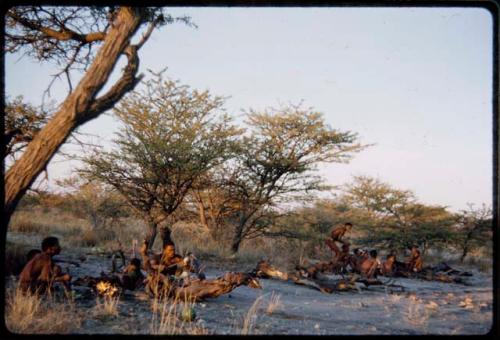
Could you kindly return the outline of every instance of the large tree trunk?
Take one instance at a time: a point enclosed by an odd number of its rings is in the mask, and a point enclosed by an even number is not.
[[[163,226],[160,231],[160,235],[162,240],[162,247],[164,248],[166,245],[173,244],[175,245],[171,237],[171,228],[167,226]]]
[[[114,105],[124,94],[132,89],[139,80],[135,77],[138,67],[137,49],[132,47],[128,52],[129,63],[121,79],[105,94],[99,98],[95,97],[106,83],[120,56],[129,45],[131,37],[135,34],[141,23],[143,10],[122,7],[118,12],[112,26],[107,35],[92,64],[75,89],[66,99],[59,109],[28,146],[22,156],[7,172],[5,178],[5,195],[4,218],[7,224],[19,201],[37,177],[46,167],[50,160],[69,136],[77,127],[94,118]]]
[[[247,220],[244,215],[245,214],[241,213],[240,218],[236,227],[232,242],[231,249],[232,253],[235,254],[239,251],[239,247],[243,239],[243,230]]]
[[[205,207],[202,201],[200,200],[198,200],[198,204],[197,202],[199,215],[200,224],[210,233],[211,231],[207,220],[205,211]]]
[[[463,249],[461,257],[460,262],[463,263],[468,253],[468,249],[469,250],[467,245],[466,244],[463,248]]]
[[[156,238],[157,230],[157,225],[158,225],[153,219],[149,219],[148,222],[148,229],[149,227],[148,233],[146,237],[148,247],[147,245],[148,250],[149,249],[152,249],[154,242]]]

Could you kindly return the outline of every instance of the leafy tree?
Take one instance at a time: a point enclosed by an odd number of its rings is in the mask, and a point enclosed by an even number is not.
[[[211,95],[208,91],[200,92],[170,80],[163,81],[159,74],[147,82],[142,90],[132,92],[121,101],[114,111],[124,125],[114,141],[115,147],[110,151],[97,151],[84,159],[87,166],[80,172],[88,178],[96,179],[113,187],[125,197],[129,204],[145,217],[150,226],[149,243],[152,247],[160,223],[165,224],[167,232],[174,222],[175,212],[192,186],[198,178],[230,157],[234,142],[241,130],[231,125],[231,118],[223,112],[224,98]]]
[[[234,226],[234,234],[231,250],[236,253],[243,240],[265,235],[274,217],[282,215],[277,208],[277,204],[305,198],[308,194],[329,188],[322,183],[321,178],[313,173],[320,162],[347,162],[355,152],[359,151],[364,147],[355,143],[356,135],[350,132],[343,132],[330,128],[324,121],[321,113],[309,109],[303,109],[298,106],[289,106],[278,110],[270,109],[260,112],[250,110],[247,115],[250,132],[242,138],[241,146],[230,171],[227,171],[226,184],[230,187],[231,195],[239,204]]]
[[[355,176],[353,182],[347,185],[344,192],[344,199],[352,205],[352,207],[364,210],[368,214],[360,226],[369,231],[369,235],[360,241],[367,244],[380,245],[396,250],[406,249],[414,244],[420,245],[424,254],[430,246],[449,243],[454,235],[452,227],[456,220],[453,214],[447,211],[446,207],[425,205],[418,202],[412,191],[396,189],[387,184],[373,178],[364,176]]]
[[[7,226],[11,216],[21,198],[37,177],[45,168],[59,148],[76,128],[111,108],[129,91],[133,89],[143,76],[137,74],[139,66],[138,52],[157,26],[173,22],[175,19],[163,13],[162,9],[152,8],[115,7],[110,8],[19,6],[8,9],[5,16],[5,52],[10,53],[20,52],[39,61],[50,61],[56,63],[61,70],[58,76],[66,75],[69,87],[69,93],[59,107],[27,145],[21,157],[10,166],[5,175],[5,193],[4,218]],[[101,93],[119,59],[122,55],[126,56],[128,62],[120,77],[105,93]],[[73,88],[70,75],[72,70],[83,71],[83,76],[77,85]],[[139,41],[134,44],[130,40],[145,23],[149,25]],[[189,18],[179,18],[183,21],[189,23]]]
[[[461,250],[461,262],[463,262],[471,250],[482,247],[492,241],[492,212],[491,207],[489,207],[484,204],[479,208],[475,208],[473,204],[469,204],[467,209],[460,211],[458,218],[458,223],[456,227],[458,234],[456,240],[456,244]]]
[[[213,240],[219,242],[223,246],[228,239],[230,228],[230,224],[234,221],[241,204],[231,192],[232,187],[228,185],[226,179],[228,168],[225,164],[221,164],[200,177],[193,185],[192,189],[188,193],[182,205],[177,214],[178,218],[182,220],[196,222],[209,233]]]
[[[18,96],[14,100],[6,102],[4,121],[5,126],[3,143],[5,147],[4,154],[4,159],[8,156],[13,157],[20,152],[22,152],[46,122],[47,113],[40,109],[42,108],[37,108],[32,105],[25,103],[22,96]]]

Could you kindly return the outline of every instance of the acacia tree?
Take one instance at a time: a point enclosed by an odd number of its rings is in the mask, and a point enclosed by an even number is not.
[[[354,176],[353,182],[345,186],[343,198],[354,208],[360,209],[366,213],[359,225],[367,231],[369,235],[359,241],[366,244],[379,245],[396,250],[403,250],[415,244],[420,245],[424,254],[430,246],[450,243],[453,239],[454,235],[452,227],[456,220],[455,216],[446,210],[446,207],[425,205],[418,202],[413,192],[394,188],[389,185],[371,177],[363,176]]]
[[[159,223],[165,224],[163,236],[168,238],[170,234],[170,226],[175,222],[173,215],[196,180],[212,168],[222,163],[229,157],[234,141],[241,130],[232,125],[230,117],[223,112],[224,98],[211,95],[208,91],[200,92],[170,80],[164,81],[158,75],[147,82],[142,90],[132,92],[121,101],[114,111],[124,125],[114,141],[114,149],[110,151],[97,151],[84,159],[86,167],[80,171],[86,177],[96,179],[112,186],[125,197],[129,204],[144,216],[149,225],[149,246],[153,245]]]
[[[196,222],[211,236],[212,240],[224,243],[228,235],[227,231],[228,223],[233,220],[240,208],[240,203],[231,192],[231,186],[227,185],[226,180],[228,172],[228,168],[226,164],[222,164],[212,169],[195,181],[191,189],[187,194],[177,214],[178,218],[182,220]]]
[[[59,148],[76,128],[111,108],[121,99],[124,94],[133,89],[143,76],[137,74],[139,66],[138,51],[148,39],[155,27],[174,21],[176,19],[162,13],[162,9],[152,8],[135,8],[129,7],[103,8],[22,6],[9,8],[5,17],[5,52],[10,53],[21,52],[39,61],[54,61],[61,69],[59,76],[66,75],[69,83],[69,93],[56,111],[47,122],[29,142],[20,158],[12,164],[5,174],[5,194],[4,217],[7,225],[19,201],[37,177],[45,168]],[[101,93],[121,55],[126,55],[127,63],[120,78],[105,93]],[[84,74],[79,83],[73,88],[70,75],[74,69],[83,70]],[[143,24],[150,24],[137,44],[131,43],[131,39]],[[188,17],[179,19],[189,23]]]
[[[247,114],[250,133],[244,136],[231,171],[227,171],[226,184],[230,188],[230,194],[240,204],[233,223],[234,233],[231,249],[236,254],[242,241],[270,233],[271,222],[283,213],[276,207],[280,203],[300,199],[310,193],[330,188],[322,184],[322,179],[312,173],[320,162],[347,162],[354,153],[364,148],[359,144],[355,143],[357,136],[350,132],[343,132],[330,128],[324,121],[321,113],[292,105],[277,109],[268,109],[262,112],[251,110]]]
[[[460,211],[458,215],[458,223],[456,227],[458,234],[456,238],[456,244],[461,251],[461,262],[463,262],[470,251],[476,248],[483,247],[487,244],[487,242],[492,240],[492,209],[484,204],[479,208],[475,208],[472,204],[468,204],[468,209]]]
[[[31,104],[25,103],[22,96],[19,96],[11,101],[7,101],[5,107],[5,112],[4,121],[5,127],[3,139],[3,143],[5,147],[3,154],[4,158],[9,157],[14,158],[16,154],[23,151],[46,122],[47,113],[40,108],[35,107]]]

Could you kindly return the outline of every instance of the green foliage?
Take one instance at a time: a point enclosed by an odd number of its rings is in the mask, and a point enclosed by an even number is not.
[[[366,212],[368,218],[360,226],[369,232],[360,242],[376,246],[382,246],[389,249],[402,250],[413,245],[419,245],[425,251],[431,246],[448,245],[455,235],[452,228],[456,221],[456,217],[445,209],[447,207],[426,205],[418,202],[412,191],[396,189],[387,184],[373,178],[361,176],[356,176],[354,181],[346,186],[344,193],[344,199],[355,207]]]
[[[322,178],[313,173],[320,162],[347,162],[355,152],[362,150],[363,146],[355,143],[357,136],[350,132],[341,132],[330,127],[326,124],[321,113],[312,110],[290,105],[279,109],[268,109],[263,112],[249,111],[247,123],[250,132],[243,137],[233,168],[229,175],[228,181],[233,189],[232,193],[240,203],[240,207],[232,250],[236,252],[240,242],[246,238],[253,238],[266,233],[273,220],[272,216],[277,214],[276,206],[280,203],[295,200],[305,200],[310,194],[330,188],[323,183]]]
[[[479,208],[475,208],[473,204],[469,204],[468,209],[460,211],[458,215],[458,223],[456,226],[457,235],[454,239],[456,245],[462,252],[461,261],[463,262],[465,258],[470,252],[472,250],[490,245],[493,239],[492,220],[492,212],[491,207],[489,207],[484,204]]]
[[[4,157],[9,156],[13,157],[24,149],[27,145],[34,137],[46,122],[48,113],[40,108],[24,102],[24,99],[21,95],[10,101],[8,99],[5,106],[5,110],[4,125],[5,123],[4,137],[3,141],[5,146]]]
[[[80,172],[88,178],[96,179],[113,187],[124,196],[131,205],[139,211],[160,221],[171,215],[181,203],[196,179],[212,168],[224,162],[231,154],[236,136],[242,132],[232,125],[230,117],[223,112],[224,98],[212,96],[208,91],[201,92],[169,80],[162,80],[161,75],[157,75],[145,83],[142,90],[132,92],[119,103],[114,112],[124,125],[114,141],[115,148],[110,151],[97,151],[84,159],[87,166]]]

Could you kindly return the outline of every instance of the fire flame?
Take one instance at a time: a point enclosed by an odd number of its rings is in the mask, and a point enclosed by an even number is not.
[[[96,284],[96,289],[99,295],[103,296],[112,297],[118,294],[119,291],[117,287],[108,282],[102,281],[101,281]]]

